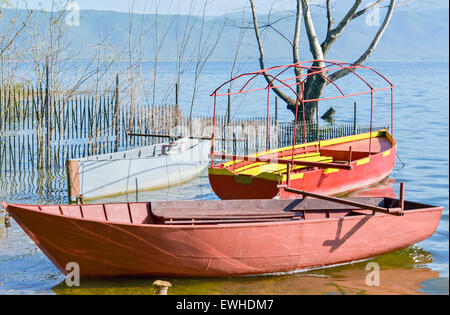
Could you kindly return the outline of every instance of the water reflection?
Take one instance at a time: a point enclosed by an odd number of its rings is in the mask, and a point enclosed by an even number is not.
[[[397,196],[395,192],[394,185],[396,182],[396,180],[391,178],[387,178],[380,182],[375,185],[357,190],[346,194],[345,196],[350,197],[385,197],[396,198]]]
[[[66,194],[67,196],[65,170],[63,169],[49,170],[39,169],[35,171],[17,172],[6,172],[1,174],[0,179],[0,200],[6,200],[9,202],[30,203],[40,204],[45,203],[67,203]]]
[[[423,264],[432,262],[432,255],[416,246],[413,246],[397,252],[383,255],[367,261],[310,271],[276,275],[239,277],[237,278],[163,278],[173,284],[168,294],[179,295],[202,295],[206,294],[229,295],[239,295],[243,294],[258,295],[313,294],[417,294],[426,293],[425,281],[439,278],[439,273],[423,266]],[[51,289],[57,294],[129,294],[144,295],[153,294],[152,284],[157,278],[122,278],[118,279],[110,279],[82,280],[80,288],[68,288],[64,281]],[[368,262],[377,262],[380,266],[380,286],[374,287],[367,286],[365,280],[368,273],[365,269]]]

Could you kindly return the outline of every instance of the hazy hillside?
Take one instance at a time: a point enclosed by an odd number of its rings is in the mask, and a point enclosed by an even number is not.
[[[371,60],[403,60],[408,61],[415,60],[439,61],[448,60],[449,41],[448,36],[449,15],[447,9],[420,10],[400,7],[395,13],[390,25]],[[110,47],[117,47],[123,56],[127,56],[129,21],[129,14],[107,11],[86,10],[81,12],[80,27],[70,27],[67,39],[72,48],[79,51],[78,58],[90,58],[100,37],[106,38]],[[361,17],[351,23],[327,57],[333,59],[351,61],[357,58],[366,48],[377,28],[366,26],[365,18]],[[211,30],[211,41],[216,37],[217,30],[225,22],[225,27],[218,46],[210,60],[229,60],[233,58],[240,29],[236,27],[242,24],[242,13],[236,13],[232,15],[207,18],[204,36]],[[176,59],[177,25],[178,23],[178,36],[182,36],[184,25],[188,17],[164,16],[159,15],[158,19],[159,39],[168,25],[172,25],[160,53],[160,60],[171,61]],[[152,60],[154,55],[155,32],[154,26],[155,15],[135,15],[133,37],[137,38],[143,24],[142,50],[144,59]],[[291,60],[291,48],[284,39],[272,31],[266,30],[263,35],[265,52],[267,60]],[[258,56],[253,30],[246,30],[239,60],[255,60]],[[319,37],[323,39],[326,26],[326,16],[323,8],[314,8],[313,17]],[[185,57],[193,56],[196,52],[200,33],[200,18],[192,18],[197,20],[196,26],[193,30]],[[276,24],[277,28],[292,38],[293,16]],[[302,59],[309,59],[310,55],[304,32],[301,43]],[[37,12],[36,17],[37,23],[45,24],[45,13]],[[272,22],[285,15],[292,15],[292,12],[283,12],[271,17]],[[259,17],[260,25],[267,21],[267,16],[263,15]],[[339,18],[339,12],[334,12],[337,21]],[[250,14],[244,15],[249,23]],[[385,11],[381,11],[382,19]],[[7,18],[7,12],[3,18]]]

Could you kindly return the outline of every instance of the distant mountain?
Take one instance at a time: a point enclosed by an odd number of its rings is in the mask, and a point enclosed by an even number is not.
[[[393,18],[376,51],[371,58],[372,61],[448,61],[449,43],[449,9],[439,9],[421,10],[401,7],[395,12]],[[72,27],[68,29],[67,39],[72,49],[78,51],[77,59],[89,59],[94,55],[99,38],[107,38],[108,45],[117,48],[124,59],[127,55],[129,39],[129,14],[107,11],[85,10],[80,13],[80,27]],[[158,39],[162,38],[165,29],[170,27],[160,51],[159,61],[176,61],[177,35],[181,37],[187,20],[196,22],[185,54],[186,58],[194,57],[197,51],[201,30],[201,19],[197,17],[166,15],[158,15]],[[225,25],[217,48],[209,60],[214,61],[229,61],[233,59],[242,21],[242,13],[234,13],[227,16],[207,17],[202,38],[209,36],[210,42],[214,41],[221,26]],[[378,28],[366,26],[365,16],[353,21],[331,50],[327,58],[349,61],[355,60],[367,47]],[[142,29],[141,47],[142,55],[145,60],[153,60],[156,37],[154,27],[155,15],[134,15],[132,37],[136,44]],[[266,29],[263,33],[264,48],[267,60],[278,61],[291,61],[291,48],[287,41],[273,31]],[[259,55],[252,29],[246,29],[239,56],[240,60],[257,60]],[[279,12],[270,17],[272,22],[284,16],[291,16],[275,24],[276,28],[291,38],[294,24],[293,12]],[[313,16],[319,38],[324,39],[327,21],[324,8],[314,7]],[[301,52],[301,59],[306,60],[311,58],[304,31],[302,29]],[[45,32],[46,13],[35,12],[36,23],[42,25],[41,32]],[[336,22],[345,13],[334,7]],[[261,25],[268,21],[267,15],[258,16]],[[246,23],[250,22],[250,13],[245,14]],[[24,40],[31,40],[31,34],[26,33]],[[9,13],[5,11],[2,19],[7,19]],[[381,21],[385,13],[383,8],[380,12]],[[22,19],[25,13],[21,13]],[[112,54],[111,49],[107,51]]]

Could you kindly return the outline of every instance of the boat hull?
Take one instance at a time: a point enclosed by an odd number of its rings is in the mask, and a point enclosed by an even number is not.
[[[146,157],[146,154],[151,154],[161,148],[162,144],[122,152],[68,161],[68,176],[69,200],[73,202],[80,196],[85,200],[108,197],[118,195],[173,186],[186,182],[197,176],[209,166],[209,155],[210,141],[189,140],[188,147],[178,152]]]
[[[335,195],[340,194],[372,185],[377,183],[389,176],[395,164],[397,148],[394,140],[388,140],[394,143],[387,149],[369,156],[364,156],[364,152],[360,153],[362,157],[351,162],[353,169],[349,170],[328,168],[316,168],[298,173],[291,173],[289,183],[290,188],[312,192],[325,195]],[[228,169],[222,165],[213,166],[209,168],[209,178],[211,186],[218,197],[224,200],[241,199],[268,199],[276,197],[283,198],[296,198],[298,195],[286,192],[283,188],[277,187],[281,184],[284,185],[288,184],[286,176],[267,176],[267,174],[262,174],[255,176],[244,176],[235,174],[230,167]],[[352,142],[346,145],[351,146]]]
[[[313,214],[318,218],[311,217],[307,220],[298,220],[283,222],[210,225],[194,225],[172,226],[152,224],[129,224],[94,221],[31,210],[23,206],[9,205],[6,209],[30,237],[61,271],[67,274],[66,265],[71,262],[79,264],[82,277],[150,276],[207,277],[267,274],[324,266],[360,260],[399,249],[426,239],[435,232],[443,210],[439,207],[407,211],[403,217],[399,217],[385,214],[349,216],[324,218],[320,212]]]

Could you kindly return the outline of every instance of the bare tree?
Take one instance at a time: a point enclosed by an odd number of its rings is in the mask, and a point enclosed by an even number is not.
[[[185,62],[185,58],[186,50],[194,28],[195,26],[195,17],[193,17],[194,4],[194,0],[191,0],[189,7],[189,11],[185,21],[182,33],[182,37],[179,33],[179,25],[181,17],[180,11],[178,11],[176,27],[176,35],[177,57],[177,62],[176,60],[177,68],[177,73],[176,84],[178,88],[178,92],[181,89],[182,77],[190,63]]]
[[[205,30],[206,16],[206,10],[209,0],[205,0],[203,6],[202,11],[202,15],[198,45],[197,46],[197,52],[195,65],[194,82],[193,90],[192,94],[190,111],[189,116],[189,121],[191,121],[196,97],[197,96],[198,82],[200,76],[203,70],[209,59],[215,50],[218,44],[225,27],[226,23],[226,19],[221,23],[216,22],[213,26],[210,27],[209,31]],[[217,29],[217,33],[216,37],[212,37],[215,29]]]
[[[291,44],[292,48],[292,57],[293,63],[300,63],[299,50],[299,42],[301,22],[303,17],[303,24],[305,28],[310,52],[314,60],[324,60],[332,47],[342,34],[344,30],[350,22],[378,7],[386,7],[387,11],[383,21],[368,47],[352,64],[363,64],[372,55],[389,24],[395,8],[404,2],[396,0],[378,0],[369,5],[364,8],[361,8],[363,0],[355,0],[351,7],[335,27],[333,27],[335,23],[332,13],[331,4],[331,0],[324,0],[327,19],[327,32],[324,40],[320,42],[316,32],[315,26],[311,16],[311,0],[296,0],[295,21],[294,39],[291,42],[286,35],[274,28],[273,23],[268,23],[262,27],[269,27],[273,29]],[[304,89],[302,92],[302,86],[300,77],[303,73],[302,69],[295,67],[295,72],[297,79],[297,93],[302,96],[306,100],[312,100],[320,98],[325,88],[331,81],[335,81],[345,76],[351,72],[347,68],[329,74],[309,76],[304,83]],[[253,22],[252,28],[254,29],[260,55],[259,61],[261,69],[265,69],[264,52],[260,29],[257,18],[254,0],[250,0]],[[297,100],[289,96],[279,89],[274,87],[274,92],[284,101],[287,103],[287,108],[295,114],[296,108]],[[317,102],[309,102],[305,104],[305,117],[307,121],[313,121],[317,110]],[[312,66],[316,69],[323,68],[324,66],[323,62],[315,62]],[[265,76],[268,83],[272,80],[269,76]],[[389,3],[384,6],[384,2]]]
[[[22,18],[20,10],[17,8],[12,8],[7,1],[1,0],[0,3],[0,52],[1,74],[1,83],[4,84],[5,80],[5,70],[10,70],[11,63],[6,66],[5,61],[5,54],[9,55],[13,55],[13,59],[18,60],[19,55],[23,54],[23,49],[15,50],[15,44],[21,36],[28,24],[33,13],[33,10],[27,10],[25,18]],[[17,22],[21,19],[21,23]]]
[[[232,80],[236,74],[236,73],[241,71],[245,64],[248,60],[244,63],[242,62],[238,62],[240,55],[241,49],[243,45],[246,27],[245,16],[246,13],[244,7],[242,10],[242,15],[240,25],[239,27],[240,31],[236,43],[233,61],[232,61],[231,65],[231,69],[229,71],[230,78],[229,87],[229,91],[231,91],[234,80]],[[227,123],[229,124],[231,121],[231,106],[232,102],[231,99],[231,95],[229,95],[229,106],[227,110]],[[246,94],[244,96],[241,100],[240,107],[245,99]],[[232,134],[230,137],[231,138]]]
[[[47,137],[47,167],[52,163],[58,164],[59,151],[62,147],[57,147],[57,154],[52,154],[53,147],[49,144],[52,137],[56,134],[61,140],[62,132],[62,126],[55,121],[53,117],[63,117],[65,110],[65,106],[72,99],[87,91],[80,91],[82,87],[93,93],[94,112],[98,111],[100,99],[107,94],[107,87],[104,91],[100,91],[100,85],[105,79],[117,58],[117,53],[114,53],[112,48],[107,45],[109,34],[99,33],[99,41],[95,44],[96,52],[88,60],[81,62],[75,59],[81,52],[80,47],[75,47],[71,42],[69,32],[69,25],[64,21],[69,11],[68,0],[52,0],[50,10],[41,10],[34,15],[26,29],[28,39],[21,44],[30,48],[26,58],[28,64],[35,72],[35,76],[31,76],[31,71],[27,71],[25,80],[31,83],[36,79],[38,88],[37,94],[40,99],[41,108],[39,112],[40,122],[36,127],[39,143],[44,143],[43,139],[45,126]],[[88,146],[95,148],[100,127],[95,116],[92,120]],[[45,149],[41,144],[38,148],[38,155],[43,156]],[[39,158],[39,163],[42,168],[43,159]]]
[[[0,55],[2,55],[17,39],[26,27],[29,20],[33,11],[29,10],[25,21],[23,21],[18,29],[14,28],[16,24],[16,19],[12,18],[8,21],[8,25],[4,28],[2,28],[0,39]],[[3,5],[3,2],[0,7],[0,18],[2,18],[3,14],[1,9]]]

